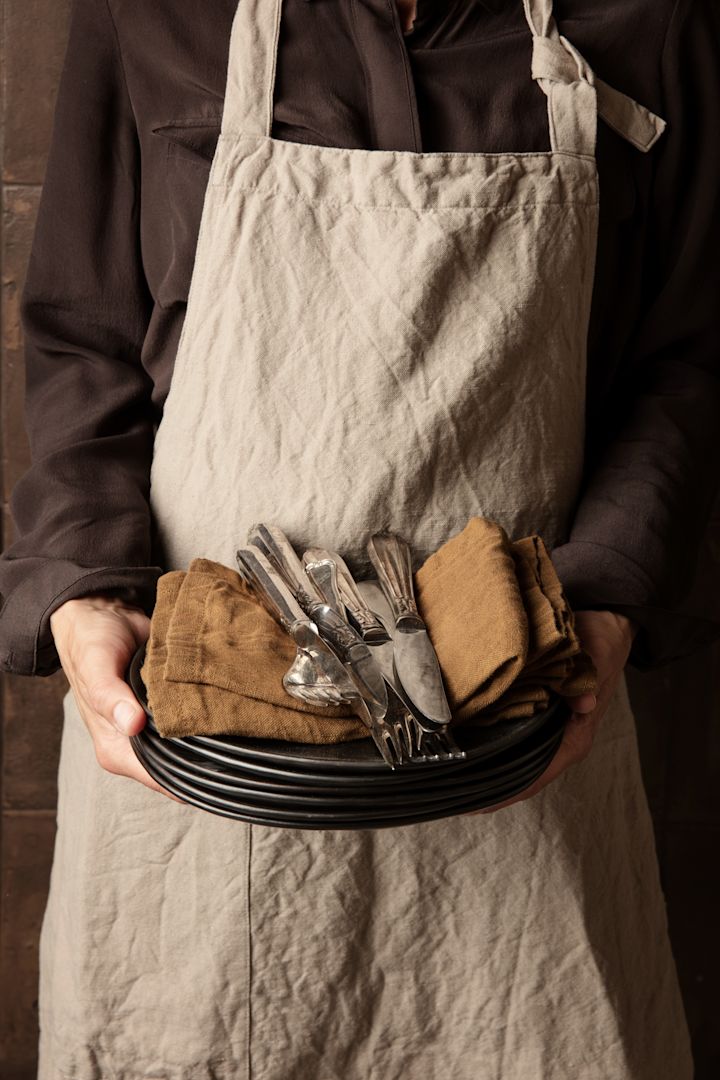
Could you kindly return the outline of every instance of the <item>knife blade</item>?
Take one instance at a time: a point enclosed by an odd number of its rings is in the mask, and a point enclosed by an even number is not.
[[[391,532],[373,533],[367,544],[368,554],[377,573],[380,584],[391,607],[395,626],[393,637],[393,660],[396,673],[407,695],[427,720],[437,727],[447,726],[452,717],[443,682],[439,662],[423,621],[418,611],[414,595],[410,547],[403,538]]]

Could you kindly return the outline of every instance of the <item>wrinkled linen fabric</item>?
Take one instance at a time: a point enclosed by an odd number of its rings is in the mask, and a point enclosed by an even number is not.
[[[197,20],[198,0],[151,4],[75,0],[21,310],[26,369],[25,418],[33,463],[10,493],[13,540],[0,555],[0,670],[47,675],[60,667],[48,621],[54,609],[72,597],[107,589],[152,612],[157,577],[168,567],[154,543],[148,488],[154,429],[169,387],[186,306],[205,188],[219,130],[234,0],[214,0]],[[706,526],[720,477],[720,442],[715,438],[720,401],[720,265],[715,258],[719,233],[720,6],[711,0],[564,0],[558,25],[604,79],[663,112],[669,130],[650,154],[636,153],[605,121],[599,125],[597,155],[602,197],[588,352],[586,474],[569,541],[552,552],[572,606],[623,610],[639,623],[630,658],[637,666],[658,666],[720,635],[720,562],[713,560]],[[389,0],[286,0],[282,15],[273,106],[273,136],[295,142],[379,149],[442,151],[545,151],[549,145],[544,96],[527,76],[531,50],[519,2],[424,0],[412,34],[403,36]]]
[[[389,829],[308,831],[251,825],[190,808],[100,768],[71,692],[65,696],[56,853],[41,940],[39,1080],[150,1080],[529,1080],[658,1080],[691,1080],[692,1064],[625,680],[619,679],[590,755],[532,798],[500,811]],[[593,85],[579,63],[576,79],[543,69],[552,150],[536,154],[421,154],[292,145],[271,139],[272,93],[282,0],[240,0],[233,23],[222,129],[209,183],[176,367],[155,445],[150,495],[171,570],[183,570],[196,554],[231,565],[237,541],[257,519],[277,521],[297,547],[309,542],[350,553],[351,571],[363,565],[356,544],[368,527],[402,532],[421,562],[477,513],[499,522],[513,539],[538,533],[552,546],[566,536],[582,473],[585,355],[598,214]],[[550,0],[526,0],[529,33],[558,41]]]

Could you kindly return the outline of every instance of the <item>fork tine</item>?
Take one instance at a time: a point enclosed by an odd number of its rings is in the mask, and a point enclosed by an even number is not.
[[[386,736],[392,745],[396,758],[396,764],[404,764],[407,760],[407,754],[403,745],[404,739],[401,729],[398,725],[398,721],[388,720],[385,726]]]
[[[395,744],[400,751],[402,762],[406,762],[412,758],[414,751],[413,739],[407,711],[403,707],[399,707],[393,711],[393,715],[388,715],[388,722],[392,728]]]
[[[466,758],[466,752],[460,749],[456,742],[453,734],[448,728],[437,733],[438,741],[442,744],[448,756],[452,759],[456,759],[460,760]]]
[[[409,724],[412,734],[412,760],[420,762],[427,760],[423,738],[423,730],[416,718],[409,710],[406,715],[409,719]]]
[[[401,762],[401,758],[397,757],[397,749],[392,739],[391,733],[389,729],[384,729],[381,725],[373,724],[371,730],[371,734],[374,741],[385,761],[392,769]]]

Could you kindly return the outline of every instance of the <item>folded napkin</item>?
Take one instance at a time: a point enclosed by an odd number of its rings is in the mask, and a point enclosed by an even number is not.
[[[139,673],[146,687],[148,704],[162,737],[226,733],[312,743],[337,742],[368,736],[367,729],[347,705],[322,707],[309,705],[287,694],[281,679],[295,658],[296,648],[291,638],[263,607],[238,572],[215,561],[199,558],[192,561],[187,571],[170,571],[159,578],[144,662]]]
[[[577,695],[595,686],[596,673],[591,660],[582,649],[574,628],[574,618],[544,543],[537,534],[512,542],[499,524],[480,517],[472,517],[464,528],[430,556],[415,574],[415,589],[419,608],[439,660],[454,722],[486,722],[532,715],[548,706],[551,690]]]
[[[511,541],[499,524],[473,516],[464,529],[431,555],[414,575],[417,603],[440,662],[454,723],[493,723],[503,719],[530,716],[548,706],[551,691],[576,694],[595,687],[596,673],[575,632],[573,617],[544,544],[538,535]],[[160,577],[141,674],[157,730],[166,738],[195,734],[233,734],[314,743],[332,743],[366,737],[369,733],[348,705],[315,707],[289,696],[281,681],[297,654],[294,642],[259,601],[239,572],[211,559],[195,558],[186,570],[170,571]]]

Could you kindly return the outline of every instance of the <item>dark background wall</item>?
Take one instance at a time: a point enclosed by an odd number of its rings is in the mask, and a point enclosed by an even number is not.
[[[717,1021],[720,998],[720,935],[717,930],[720,886],[720,647],[715,647],[649,675],[628,671],[640,736],[645,780],[653,815],[672,938],[695,1047],[698,1080],[720,1077],[720,1032]],[[62,715],[61,698],[68,684],[62,671],[46,679],[0,675],[1,766],[0,773],[0,1075],[3,1080],[32,1080],[36,1074],[37,1012],[37,946],[51,863],[55,827],[56,773]],[[3,549],[13,540],[13,526],[6,503],[14,484],[29,463],[23,420],[23,352],[18,306],[43,176],[57,82],[63,58],[69,0],[2,0],[2,247],[2,361],[0,391]],[[707,557],[720,559],[720,514],[705,545]]]

